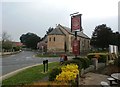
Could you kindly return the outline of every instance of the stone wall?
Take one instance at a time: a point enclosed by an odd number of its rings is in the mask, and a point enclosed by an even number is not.
[[[65,36],[63,35],[48,35],[47,51],[49,52],[54,51],[56,52],[57,51],[61,51],[59,52],[65,51]]]

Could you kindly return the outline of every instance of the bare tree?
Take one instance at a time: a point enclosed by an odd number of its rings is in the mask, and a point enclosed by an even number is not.
[[[13,46],[12,41],[10,35],[5,31],[3,31],[2,36],[2,48],[3,52],[5,50],[9,51],[7,50],[12,50],[12,44]]]
[[[9,41],[11,41],[11,38],[9,34],[5,31],[3,31],[2,36],[2,42]]]
[[[9,41],[10,39],[10,35],[7,35],[9,34],[5,31],[3,31],[2,36],[2,42]]]

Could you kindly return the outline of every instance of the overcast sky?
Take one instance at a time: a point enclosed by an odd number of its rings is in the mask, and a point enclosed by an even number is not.
[[[70,14],[77,12],[80,12],[78,13],[82,14],[82,22],[83,32],[90,37],[91,37],[92,33],[97,25],[105,24],[109,27],[115,32],[118,31],[118,1],[120,0],[2,0],[2,4],[1,2],[0,5],[2,9],[0,9],[1,14],[0,15],[0,19],[2,19],[2,22],[1,20],[0,25],[2,25],[2,31],[6,31],[9,35],[10,34],[13,41],[20,41],[19,39],[21,35],[29,32],[34,33],[41,37],[43,37],[48,29],[50,27],[54,27],[57,25],[55,24],[60,24],[64,26],[71,27],[71,23]],[[0,33],[1,35],[1,31]]]

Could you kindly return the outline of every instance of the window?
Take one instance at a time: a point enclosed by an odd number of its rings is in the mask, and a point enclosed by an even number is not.
[[[54,40],[55,42],[55,38],[54,36]]]
[[[49,38],[49,41],[51,41],[51,38]]]

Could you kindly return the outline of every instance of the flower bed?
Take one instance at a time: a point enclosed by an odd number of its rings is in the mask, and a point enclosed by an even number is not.
[[[57,72],[56,76],[53,77],[49,76],[49,79],[51,79],[51,77],[53,81],[53,78],[55,82],[61,83],[61,82],[69,84],[74,84],[75,85],[76,84],[76,80],[79,73],[78,65],[74,64],[71,63],[71,64],[64,65],[61,67],[58,68],[62,70],[58,70],[61,72]],[[53,68],[53,70],[54,70],[54,69]],[[53,74],[53,73],[52,72],[52,74]],[[51,75],[51,74],[50,73],[50,75]]]
[[[78,74],[79,74],[78,66],[74,64],[68,64],[68,65],[61,67],[62,71],[59,75],[56,76],[56,80],[59,81],[67,82],[74,81],[76,79],[77,75]]]

